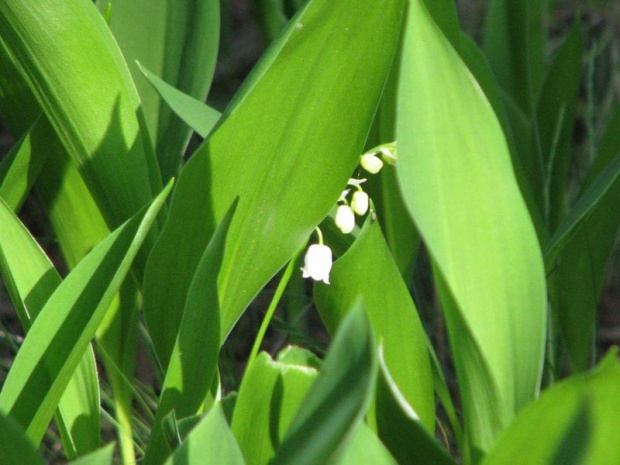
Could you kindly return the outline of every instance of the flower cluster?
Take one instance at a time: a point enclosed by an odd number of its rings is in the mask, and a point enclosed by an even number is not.
[[[356,227],[355,215],[362,216],[368,212],[370,203],[368,194],[363,190],[362,185],[367,179],[352,179],[347,182],[348,188],[341,193],[334,221],[336,225],[343,234],[350,234]],[[317,226],[318,244],[314,244],[309,247],[305,255],[304,266],[301,270],[304,278],[311,278],[316,281],[321,281],[329,285],[329,276],[333,262],[331,249],[323,243],[323,235]],[[396,159],[396,143],[381,145],[362,155],[359,161],[360,166],[370,174],[377,174],[383,167],[384,161],[390,164],[394,164]],[[352,189],[354,191],[349,202],[348,198]]]

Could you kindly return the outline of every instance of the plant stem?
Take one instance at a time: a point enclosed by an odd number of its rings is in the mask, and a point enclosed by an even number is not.
[[[265,315],[262,322],[252,348],[247,365],[249,367],[255,359],[262,344],[265,335],[280,300],[296,266],[297,260],[304,247],[297,252],[294,255],[289,262],[280,281]]]

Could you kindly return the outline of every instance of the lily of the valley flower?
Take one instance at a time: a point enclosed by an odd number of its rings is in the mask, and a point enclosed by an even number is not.
[[[352,196],[351,205],[352,210],[359,216],[365,215],[368,210],[369,206],[369,197],[367,193],[361,190],[357,190]]]
[[[330,284],[329,280],[329,276],[332,266],[332,251],[328,246],[321,244],[313,244],[308,249],[305,256],[304,267],[301,269],[303,273],[303,277],[306,278],[310,277],[314,280]]]
[[[343,234],[348,234],[352,232],[355,226],[355,220],[354,213],[350,206],[346,205],[340,205],[337,210],[335,218],[335,224],[340,230]]]
[[[380,158],[376,156],[376,154],[371,152],[365,154],[360,157],[360,165],[367,171],[372,174],[375,174],[379,172],[383,166],[383,162]]]

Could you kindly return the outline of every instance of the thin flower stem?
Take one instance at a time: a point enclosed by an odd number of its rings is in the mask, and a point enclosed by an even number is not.
[[[289,262],[280,281],[262,322],[252,348],[247,365],[249,367],[257,356],[265,335],[276,309],[296,266],[298,258],[305,247],[303,247],[297,252]],[[317,227],[317,232],[319,236],[319,242],[322,243],[322,234]]]
[[[318,239],[318,243],[321,245],[323,245],[323,235],[321,229],[317,226],[315,229],[316,234],[317,232]],[[296,257],[300,254],[301,250],[296,254]]]

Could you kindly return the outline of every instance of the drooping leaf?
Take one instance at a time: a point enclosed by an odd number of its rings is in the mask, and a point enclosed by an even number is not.
[[[315,283],[314,293],[317,309],[330,334],[335,334],[338,327],[355,302],[361,297],[368,312],[368,316],[378,339],[383,341],[386,361],[400,390],[419,416],[423,425],[430,431],[434,431],[435,419],[435,402],[433,390],[433,380],[427,346],[427,338],[419,318],[417,310],[383,237],[379,223],[368,218],[360,235],[345,255],[335,262],[330,275],[330,284]]]
[[[10,414],[24,426],[29,437],[36,443],[40,441],[72,373],[76,368],[127,273],[163,203],[171,188],[170,184],[153,202],[151,206],[138,214],[119,228],[94,249],[70,274],[49,298],[31,328],[16,358],[0,393],[0,408]]]
[[[377,371],[377,360],[374,334],[367,316],[362,302],[358,301],[342,322],[328,353],[317,379],[309,391],[298,412],[290,425],[282,442],[276,451],[273,464],[293,463],[298,464],[308,464],[325,463],[333,456],[338,454],[340,446],[344,447],[362,420],[370,403],[374,390]]]
[[[221,113],[191,96],[184,93],[173,87],[142,66],[139,67],[146,78],[164,101],[176,115],[180,118],[203,138],[207,137],[221,117]]]
[[[617,420],[620,414],[620,370],[616,349],[611,351],[599,365],[590,373],[577,374],[555,385],[543,393],[540,399],[527,406],[517,417],[514,422],[500,437],[482,464],[489,465],[512,463],[522,461],[526,452],[527,462],[534,465],[585,463],[593,464],[620,463],[620,450],[617,446],[620,441],[620,432],[617,427]]]
[[[265,352],[260,353],[251,365],[246,369],[234,409],[231,427],[248,464],[267,464],[273,457],[288,428],[316,377],[317,370],[291,360],[291,348],[287,357],[279,360],[274,360]],[[295,349],[294,353],[299,353],[302,349]]]
[[[164,182],[177,174],[190,134],[189,128],[161,99],[159,94],[151,86],[138,67],[137,60],[157,76],[174,87],[200,101],[204,101],[211,85],[218,53],[220,29],[220,0],[96,0],[97,4],[103,12],[109,5],[111,9],[110,28],[128,64],[140,97],[149,132],[155,143],[158,160]]]
[[[505,137],[490,104],[467,68],[433,21],[421,1],[415,0],[409,5],[403,52],[403,75],[400,79],[398,125],[399,158],[396,170],[406,203],[433,261],[459,380],[466,427],[472,447],[483,451],[489,448],[496,437],[519,409],[535,397],[540,381],[545,336],[546,302],[543,265],[535,231],[515,178]]]
[[[228,108],[224,121],[186,165],[174,194],[168,223],[150,259],[145,282],[145,316],[156,352],[163,366],[167,366],[180,322],[180,313],[197,261],[216,225],[234,198],[239,196],[239,206],[230,230],[229,241],[218,286],[222,305],[222,342],[251,300],[303,244],[313,229],[327,214],[337,200],[362,151],[391,61],[399,33],[392,25],[399,24],[403,6],[402,0],[350,0],[336,3],[326,0],[312,0],[292,21],[280,39],[273,44]],[[172,276],[164,270],[171,268],[179,271]],[[343,112],[352,116],[342,119]]]

